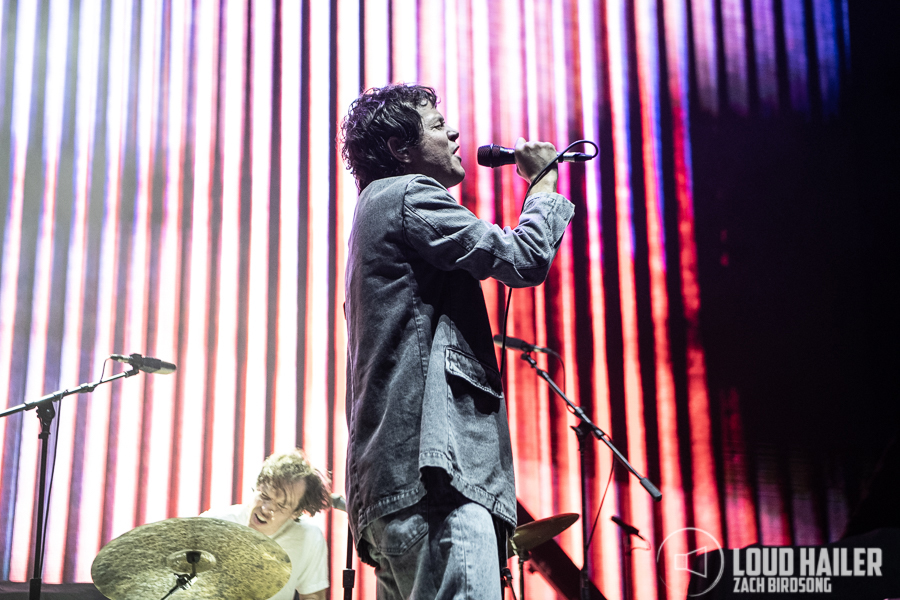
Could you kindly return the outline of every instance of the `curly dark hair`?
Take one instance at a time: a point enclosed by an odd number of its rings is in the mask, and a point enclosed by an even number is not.
[[[436,107],[439,101],[434,88],[413,84],[393,84],[380,88],[370,88],[351,103],[349,110],[341,125],[342,156],[348,169],[354,176],[360,192],[374,180],[403,174],[403,164],[394,157],[389,150],[387,141],[392,137],[397,137],[402,143],[401,150],[417,146],[421,142],[423,131],[421,117],[417,109],[429,103]]]
[[[331,483],[328,475],[313,467],[303,451],[298,448],[290,452],[270,455],[264,462],[257,478],[256,486],[258,490],[260,485],[265,484],[286,493],[287,486],[298,480],[305,480],[307,490],[294,509],[295,512],[305,512],[311,516],[320,511],[331,507],[330,487]]]

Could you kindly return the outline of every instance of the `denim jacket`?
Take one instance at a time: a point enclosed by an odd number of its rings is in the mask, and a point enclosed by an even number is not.
[[[516,228],[503,228],[481,220],[457,202],[441,184],[426,176],[409,175],[376,180],[359,197],[350,234],[345,284],[345,314],[348,331],[346,415],[349,429],[346,490],[349,520],[356,541],[369,522],[414,504],[426,494],[419,471],[427,466],[441,468],[451,476],[451,484],[469,499],[482,505],[513,529],[516,522],[516,498],[507,412],[480,280],[492,277],[511,287],[537,286],[544,281],[575,207],[559,194],[535,194],[527,199]],[[368,553],[360,547],[360,556],[365,560]]]

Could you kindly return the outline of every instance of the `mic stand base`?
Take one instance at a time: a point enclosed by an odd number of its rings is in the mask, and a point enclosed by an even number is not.
[[[29,600],[38,600],[41,596],[42,582],[42,578],[33,578],[29,580]]]

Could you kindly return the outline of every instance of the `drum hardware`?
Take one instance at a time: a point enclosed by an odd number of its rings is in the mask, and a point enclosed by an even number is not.
[[[524,600],[525,596],[524,587],[524,565],[530,558],[530,551],[553,538],[572,525],[580,516],[575,513],[565,513],[530,522],[518,527],[508,541],[508,554],[514,554],[518,556],[520,600]]]
[[[184,553],[186,562],[190,564],[191,570],[190,575],[181,573],[177,573],[177,581],[175,586],[163,598],[163,600],[169,597],[173,593],[179,590],[186,590],[196,576],[197,574],[197,565],[201,558],[201,552],[197,551],[187,551]]]
[[[292,573],[290,558],[277,542],[246,526],[214,518],[194,517],[169,519],[140,526],[109,542],[94,559],[91,569],[92,580],[99,591],[111,600],[166,599],[179,590],[178,598],[190,599],[239,598],[243,600],[266,600],[283,588]]]

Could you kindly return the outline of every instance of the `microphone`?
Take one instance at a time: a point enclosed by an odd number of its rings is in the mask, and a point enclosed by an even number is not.
[[[134,353],[129,356],[116,354],[112,354],[109,358],[115,361],[128,364],[146,373],[167,374],[173,373],[177,368],[175,364],[163,361],[159,359],[140,356],[142,355]]]
[[[521,339],[509,336],[506,336],[506,348],[511,349],[520,350],[524,352],[539,352],[556,355],[558,354],[551,349],[533,345]],[[493,341],[496,346],[503,347],[503,336],[498,334],[493,337]]]
[[[480,146],[477,152],[477,163],[481,166],[494,168],[505,165],[515,164],[515,153],[514,149],[492,144]],[[559,162],[585,162],[594,158],[596,155],[587,154],[575,152],[566,152],[559,158]]]
[[[333,508],[346,512],[347,510],[345,498],[341,495],[332,493],[330,496],[331,500],[331,504]]]
[[[639,534],[639,530],[631,525],[625,522],[617,516],[611,516],[611,520],[620,527],[622,528],[625,533],[630,535],[634,535],[642,539],[645,539]]]

